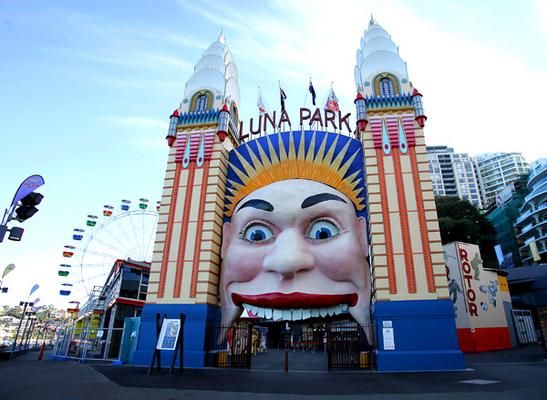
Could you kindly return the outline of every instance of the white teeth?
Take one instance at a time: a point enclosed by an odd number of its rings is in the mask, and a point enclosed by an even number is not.
[[[273,312],[273,320],[277,321],[282,319],[283,314],[282,310],[274,309]]]
[[[348,305],[342,304],[326,308],[325,307],[312,309],[275,309],[260,307],[244,303],[242,306],[250,313],[261,318],[277,321],[281,320],[292,321],[305,320],[314,317],[324,317],[337,315],[348,311]]]
[[[292,315],[291,310],[282,310],[283,320],[292,320]]]

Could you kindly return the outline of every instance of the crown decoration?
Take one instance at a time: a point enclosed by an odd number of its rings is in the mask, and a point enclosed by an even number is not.
[[[245,197],[256,190],[278,181],[293,179],[306,179],[322,183],[332,187],[346,195],[353,203],[359,216],[366,216],[365,203],[366,196],[363,163],[363,154],[360,142],[350,137],[334,133],[315,131],[293,131],[267,135],[245,143],[232,150],[229,155],[225,203],[225,216],[228,220],[232,215],[235,206]]]

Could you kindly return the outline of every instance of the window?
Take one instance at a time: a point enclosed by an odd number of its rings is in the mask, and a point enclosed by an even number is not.
[[[197,98],[196,103],[195,111],[197,112],[201,112],[206,111],[207,106],[207,102],[208,98],[207,95],[203,94]]]
[[[394,96],[394,90],[393,81],[388,78],[384,78],[380,80],[380,90],[381,96]]]

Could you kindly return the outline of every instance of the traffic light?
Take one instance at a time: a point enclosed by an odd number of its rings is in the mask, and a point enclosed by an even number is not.
[[[22,222],[33,216],[38,210],[35,206],[39,204],[43,200],[43,195],[37,192],[33,192],[20,199],[21,205],[15,209],[16,219],[17,221]]]

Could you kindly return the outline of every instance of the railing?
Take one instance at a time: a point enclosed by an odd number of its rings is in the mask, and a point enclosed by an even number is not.
[[[220,367],[243,368],[250,369],[251,365],[252,347],[252,325],[218,326],[209,325],[206,334],[206,354],[205,365],[211,367]]]
[[[328,324],[327,329],[328,365],[328,369],[337,368],[373,369],[375,363],[373,346],[367,340],[365,332],[369,327],[363,327],[354,322],[349,322],[345,323],[334,323]]]
[[[89,327],[75,328],[71,326],[60,328],[54,348],[54,355],[60,357],[64,357],[83,360],[114,360],[119,359],[123,332],[124,328],[102,329]]]

